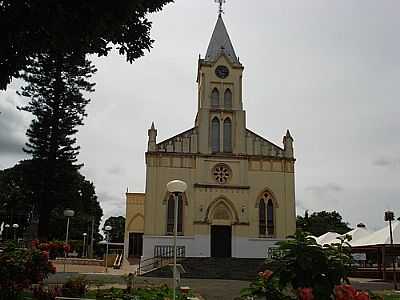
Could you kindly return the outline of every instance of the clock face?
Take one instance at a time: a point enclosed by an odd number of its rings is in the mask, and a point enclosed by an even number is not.
[[[218,66],[215,70],[215,74],[220,78],[225,79],[229,74],[229,69],[225,66],[219,65],[221,66]]]

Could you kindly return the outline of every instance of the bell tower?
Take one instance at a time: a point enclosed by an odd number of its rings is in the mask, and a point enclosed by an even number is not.
[[[199,58],[197,82],[198,84],[198,111],[196,119],[196,126],[198,127],[199,141],[199,152],[205,154],[221,154],[225,155],[234,154],[241,154],[245,153],[245,133],[246,127],[242,99],[242,82],[243,66],[237,57],[225,25],[220,11],[205,57]]]

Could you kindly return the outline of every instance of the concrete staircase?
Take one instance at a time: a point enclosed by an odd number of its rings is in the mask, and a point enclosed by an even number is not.
[[[180,276],[186,278],[211,279],[244,280],[254,280],[259,271],[264,271],[264,259],[227,258],[182,258],[178,263],[182,265],[186,272]],[[172,277],[172,271],[170,266],[164,266],[164,267],[148,272],[142,275],[146,277]]]

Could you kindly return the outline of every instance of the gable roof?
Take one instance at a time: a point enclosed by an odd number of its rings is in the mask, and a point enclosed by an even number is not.
[[[385,227],[364,237],[354,241],[354,242],[349,243],[354,247],[359,246],[364,246],[385,245],[390,244],[390,232],[389,225]],[[393,223],[392,221],[393,243],[396,244],[400,244],[400,221],[394,221]]]
[[[236,55],[231,41],[225,25],[221,15],[219,15],[218,19],[211,38],[207,51],[206,55],[204,60],[209,62],[216,61],[221,54],[225,54],[233,63],[240,64],[239,60]]]

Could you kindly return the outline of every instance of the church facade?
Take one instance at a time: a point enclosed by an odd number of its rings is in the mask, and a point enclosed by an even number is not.
[[[265,257],[269,248],[295,231],[295,162],[292,138],[288,130],[284,136],[282,146],[277,145],[246,128],[246,113],[243,108],[242,89],[243,73],[244,67],[237,57],[221,15],[218,19],[207,50],[206,56],[198,60],[198,109],[194,127],[161,142],[157,142],[157,130],[153,123],[148,132],[148,148],[146,154],[146,188],[144,194],[127,193],[127,214],[125,244],[125,256],[140,256],[145,259],[152,257],[173,244],[174,205],[173,197],[167,192],[166,185],[169,181],[177,179],[185,181],[188,186],[187,192],[178,200],[178,245],[186,257],[226,257],[259,258]]]

